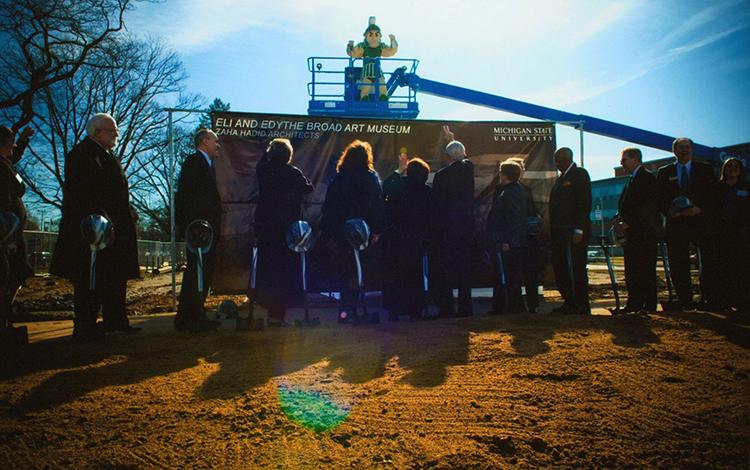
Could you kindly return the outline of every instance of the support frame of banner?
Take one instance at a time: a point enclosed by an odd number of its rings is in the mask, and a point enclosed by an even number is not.
[[[585,121],[547,121],[556,124],[560,124],[573,127],[579,131],[579,149],[580,163],[580,167],[585,168],[584,161],[584,127]]]
[[[177,259],[177,250],[175,218],[175,190],[176,180],[175,175],[176,171],[176,161],[174,147],[174,134],[173,130],[174,120],[174,113],[180,113],[193,114],[197,113],[204,114],[210,114],[210,110],[202,109],[164,108],[163,111],[168,113],[168,142],[169,164],[169,176],[170,174],[169,187],[170,221],[170,240],[171,246],[170,253],[172,293],[172,308],[174,311],[177,307],[176,287]]]

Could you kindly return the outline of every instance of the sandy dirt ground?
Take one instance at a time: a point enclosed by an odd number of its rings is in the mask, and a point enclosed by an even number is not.
[[[720,315],[703,312],[612,317],[604,307],[613,304],[604,286],[594,287],[596,316],[550,316],[555,292],[548,292],[542,315],[486,316],[487,300],[476,301],[476,317],[422,322],[405,321],[356,327],[336,324],[334,308],[315,309],[323,324],[315,329],[276,328],[258,332],[237,332],[232,320],[225,320],[218,333],[188,334],[171,331],[172,313],[153,313],[171,299],[169,276],[159,276],[134,283],[128,298],[133,323],[145,327],[141,335],[112,335],[102,344],[76,344],[69,339],[71,322],[65,318],[67,287],[59,281],[34,279],[45,285],[44,293],[19,297],[28,317],[55,317],[59,320],[27,323],[31,340],[12,374],[0,380],[0,468],[540,468],[750,468],[750,313]],[[61,302],[61,308],[53,309],[40,296]],[[592,272],[593,283],[607,278]]]

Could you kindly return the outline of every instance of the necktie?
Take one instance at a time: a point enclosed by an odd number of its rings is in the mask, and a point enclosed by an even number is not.
[[[687,167],[683,164],[681,165],[680,182],[680,187],[681,189],[685,189],[688,183],[688,178]]]

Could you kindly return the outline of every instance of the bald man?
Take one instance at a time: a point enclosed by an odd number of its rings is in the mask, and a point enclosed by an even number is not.
[[[592,201],[590,177],[586,170],[578,167],[573,161],[573,153],[570,148],[564,147],[557,150],[554,155],[555,165],[560,173],[551,191],[549,206],[551,225],[552,262],[557,286],[564,300],[563,305],[554,309],[552,312],[566,314],[591,314],[588,293],[587,260],[587,248],[591,233],[590,215]]]
[[[126,281],[139,277],[136,229],[137,214],[129,204],[128,182],[121,164],[112,151],[116,147],[119,131],[115,119],[108,114],[100,113],[91,117],[87,126],[87,136],[74,147],[65,159],[65,180],[63,188],[62,219],[49,273],[71,280],[74,287],[74,338],[81,341],[102,339],[105,332],[137,333],[140,328],[130,326],[126,313]],[[114,243],[97,253],[96,290],[89,290],[90,248],[84,241],[80,230],[81,220],[92,214],[104,215],[114,227]],[[103,317],[103,323],[98,325],[97,320],[100,309]]]
[[[467,158],[465,146],[454,138],[447,126],[443,131],[450,141],[445,148],[445,153],[450,163],[435,174],[433,182],[433,194],[437,205],[439,232],[437,236],[436,261],[433,266],[433,295],[441,317],[468,316],[473,314],[471,291],[472,274],[470,260],[474,221],[474,164]],[[458,286],[458,311],[454,306],[453,287]]]

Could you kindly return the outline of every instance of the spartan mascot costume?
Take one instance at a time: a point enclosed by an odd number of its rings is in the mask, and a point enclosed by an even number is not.
[[[380,68],[379,57],[393,57],[397,52],[398,48],[398,44],[394,35],[389,34],[390,45],[388,46],[381,42],[381,30],[375,23],[375,16],[369,17],[369,24],[363,35],[366,40],[355,45],[353,40],[350,40],[347,45],[347,55],[352,58],[363,58],[362,79],[360,83],[360,101],[369,101],[372,88],[371,84],[380,79],[379,93],[381,101],[387,101],[388,97],[383,74]]]

